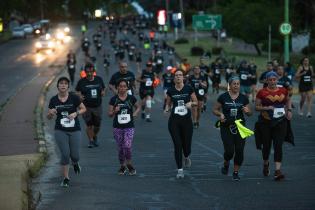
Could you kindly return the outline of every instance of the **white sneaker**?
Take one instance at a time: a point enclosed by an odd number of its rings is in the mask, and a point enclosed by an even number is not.
[[[306,116],[307,118],[311,118],[312,116],[310,112],[308,112]]]
[[[298,114],[301,116],[305,115],[304,114],[302,110],[301,111],[300,106],[298,106]]]
[[[186,157],[184,161],[184,166],[188,168],[191,167],[191,159],[188,157]]]
[[[178,172],[176,176],[177,179],[182,178],[184,178],[184,173],[183,169],[178,169]]]

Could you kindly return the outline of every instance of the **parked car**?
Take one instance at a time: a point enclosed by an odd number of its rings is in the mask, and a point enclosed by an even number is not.
[[[31,35],[32,34],[34,29],[32,25],[30,24],[24,24],[20,26],[24,29],[24,31],[27,35]]]
[[[13,28],[12,31],[12,38],[24,38],[24,39],[26,38],[26,34],[23,27],[18,26],[18,27]]]

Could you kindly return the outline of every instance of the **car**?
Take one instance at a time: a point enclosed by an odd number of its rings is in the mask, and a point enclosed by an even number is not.
[[[12,38],[24,38],[24,39],[26,38],[26,34],[23,27],[18,26],[18,27],[13,28],[12,31]]]
[[[37,53],[44,50],[50,50],[55,51],[55,45],[56,45],[55,41],[51,38],[50,34],[46,34],[42,36],[40,36],[38,41],[36,41],[35,45],[36,51]]]
[[[62,32],[66,35],[64,36],[68,36],[70,33],[70,28],[68,24],[69,23],[61,23],[57,24],[57,30],[63,31]]]
[[[32,34],[34,29],[32,25],[30,24],[24,24],[20,26],[24,29],[24,31],[27,35],[31,35]]]

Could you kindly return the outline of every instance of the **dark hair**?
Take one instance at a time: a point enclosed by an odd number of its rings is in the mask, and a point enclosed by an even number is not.
[[[60,77],[57,82],[57,88],[59,84],[61,81],[65,81],[69,84],[68,85],[70,84],[70,80],[66,77]]]
[[[125,79],[119,79],[116,83],[115,88],[116,86],[116,90],[117,88],[120,84],[121,82],[125,82],[128,87],[128,81]]]
[[[179,71],[182,72],[184,76],[185,72],[181,69],[176,69],[174,72],[174,76],[176,73],[177,72]]]
[[[92,63],[88,62],[87,64],[86,62],[84,69],[86,70],[92,68],[94,69],[92,70],[95,70],[94,65]]]
[[[308,59],[308,57],[304,57],[300,60],[300,64],[303,65],[304,60],[307,59]]]

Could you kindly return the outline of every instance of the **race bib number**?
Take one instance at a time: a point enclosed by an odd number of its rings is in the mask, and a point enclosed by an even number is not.
[[[151,79],[146,80],[146,83],[145,84],[147,87],[152,86],[152,82],[153,83]]]
[[[160,59],[158,59],[157,62],[157,64],[162,64],[162,60]]]
[[[311,76],[304,76],[304,82],[311,82]]]
[[[226,69],[226,71],[229,75],[231,72],[231,70],[230,69]]]
[[[218,69],[216,69],[215,72],[216,74],[220,74],[220,70]]]
[[[238,112],[236,108],[232,108],[231,110],[230,108],[230,116],[232,117],[236,117]]]
[[[170,83],[171,83],[171,80],[168,80],[165,82]]]
[[[128,95],[132,95],[132,91],[130,89],[127,91]]]
[[[97,98],[97,90],[95,89],[91,89],[91,97],[93,98]]]
[[[274,108],[273,114],[273,118],[279,118],[284,116],[285,114],[285,109],[283,108]]]
[[[247,80],[247,75],[245,74],[241,74],[241,79],[243,80]]]
[[[174,113],[179,115],[182,116],[186,115],[188,112],[188,111],[185,105],[184,100],[179,100],[178,102],[178,106],[175,107]]]
[[[283,87],[283,85],[279,84],[275,85],[278,87]]]
[[[70,68],[73,69],[74,67],[74,65],[70,65]]]
[[[120,114],[116,117],[118,117],[118,123],[121,124],[126,124],[130,122],[131,121],[131,117],[130,114]]]
[[[74,119],[70,120],[69,118],[63,118],[60,120],[60,124],[63,126],[61,127],[70,128],[75,126],[75,120]]]
[[[203,96],[205,94],[204,89],[199,89],[198,91],[199,95]]]

